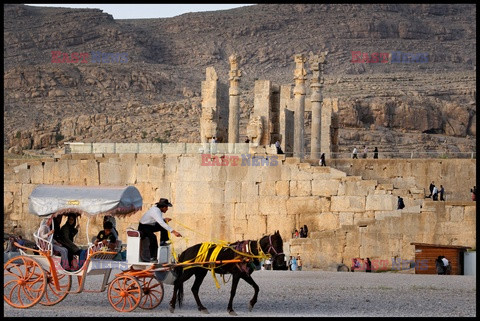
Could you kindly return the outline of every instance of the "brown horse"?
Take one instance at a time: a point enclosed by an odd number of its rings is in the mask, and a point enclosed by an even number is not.
[[[283,249],[283,242],[278,230],[274,234],[265,236],[258,240],[239,241],[222,248],[215,259],[214,272],[218,274],[229,274],[233,275],[230,297],[227,310],[231,315],[236,315],[233,309],[233,301],[239,280],[243,279],[254,288],[255,292],[253,297],[249,303],[249,310],[251,311],[256,303],[259,290],[258,286],[252,278],[251,275],[255,269],[254,265],[260,265],[258,258],[264,256],[273,257],[273,264],[276,269],[281,269],[285,264]],[[208,266],[197,265],[192,267],[186,264],[175,267],[174,272],[176,276],[174,283],[174,290],[172,298],[170,302],[170,312],[174,312],[177,299],[179,307],[182,307],[183,295],[183,283],[189,279],[192,275],[195,275],[195,281],[191,289],[200,312],[208,313],[207,308],[203,306],[199,298],[199,289],[208,271]],[[193,262],[198,255],[202,244],[197,244],[183,251],[179,257],[178,263],[187,262]],[[224,263],[220,261],[232,260],[237,259],[245,259],[244,261],[235,263]],[[215,249],[216,246],[213,246],[208,249],[208,258]]]

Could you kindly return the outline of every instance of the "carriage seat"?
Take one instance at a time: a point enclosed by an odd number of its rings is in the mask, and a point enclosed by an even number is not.
[[[149,239],[143,236],[143,232],[136,230],[127,230],[127,261],[130,263],[149,262]]]

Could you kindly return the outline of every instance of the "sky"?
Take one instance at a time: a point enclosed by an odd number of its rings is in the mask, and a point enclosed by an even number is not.
[[[32,6],[66,7],[73,8],[95,8],[100,9],[107,13],[112,15],[114,19],[131,19],[154,18],[161,18],[172,17],[190,12],[206,11],[225,10],[253,4],[195,4],[191,3],[189,4],[25,4]]]

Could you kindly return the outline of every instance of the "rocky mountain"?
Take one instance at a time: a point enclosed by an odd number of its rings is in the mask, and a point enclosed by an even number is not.
[[[206,67],[214,66],[221,82],[228,83],[228,56],[235,52],[240,56],[241,82],[241,135],[245,135],[249,114],[253,107],[254,79],[268,79],[278,84],[293,84],[293,54],[328,51],[323,94],[325,98],[339,98],[340,150],[350,150],[351,146],[371,145],[383,139],[385,149],[418,150],[447,149],[453,151],[469,152],[475,150],[476,118],[476,6],[472,4],[262,4],[221,11],[184,14],[173,18],[116,20],[109,14],[97,9],[46,8],[13,4],[4,4],[4,147],[18,152],[22,149],[47,149],[62,145],[64,141],[108,142],[199,142],[201,103],[200,90]],[[373,53],[389,53],[389,63],[352,62],[354,50],[373,58]],[[406,63],[391,61],[394,52],[427,54],[427,61]],[[307,134],[310,119],[306,115]]]

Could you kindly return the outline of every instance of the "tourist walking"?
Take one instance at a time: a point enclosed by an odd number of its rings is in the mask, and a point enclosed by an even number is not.
[[[363,156],[363,158],[367,158],[368,149],[369,148],[364,145]]]
[[[302,270],[302,266],[303,264],[301,259],[299,255],[298,254],[296,261],[297,261],[297,265],[298,271],[301,271]]]
[[[322,152],[320,159],[320,166],[326,166],[325,158],[325,154],[323,153]]]
[[[357,154],[358,152],[356,147],[354,147],[352,154],[352,158],[354,159],[358,159]]]
[[[294,255],[293,257],[292,255],[291,260],[291,269],[292,271],[296,271],[297,269],[297,261]]]
[[[369,258],[366,258],[365,263],[366,272],[371,272],[371,262]]]
[[[377,147],[375,147],[374,152],[374,156],[373,157],[374,159],[378,159],[378,151]]]

